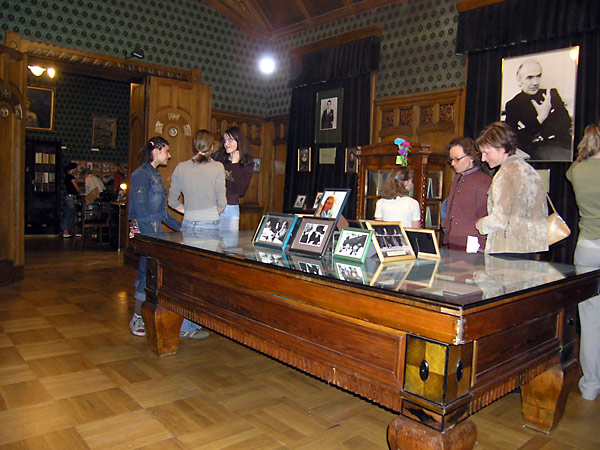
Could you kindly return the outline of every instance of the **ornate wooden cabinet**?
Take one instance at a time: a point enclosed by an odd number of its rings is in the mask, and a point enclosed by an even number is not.
[[[443,199],[446,159],[445,155],[431,153],[429,145],[414,144],[408,156],[408,167],[414,171],[414,183],[413,198],[420,202],[422,227],[439,230],[441,221],[441,204]],[[388,175],[393,169],[397,167],[396,160],[398,153],[398,146],[392,143],[378,143],[362,147],[358,155],[359,167],[357,202],[357,218],[364,219],[374,219],[375,203],[380,198],[379,191]]]

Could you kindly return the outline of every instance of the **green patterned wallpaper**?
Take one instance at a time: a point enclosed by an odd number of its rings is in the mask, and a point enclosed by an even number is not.
[[[213,106],[220,109],[266,116],[287,113],[290,101],[288,52],[292,48],[371,25],[381,26],[383,32],[381,59],[376,92],[377,98],[464,85],[466,59],[453,55],[457,22],[456,0],[411,0],[364,13],[287,38],[268,43],[248,37],[219,13],[198,0],[173,0],[169,2],[150,0],[0,0],[0,29],[20,33],[24,38],[126,58],[135,47],[143,48],[146,62],[185,69],[198,68],[203,72],[203,81],[213,87]],[[269,77],[260,75],[256,67],[258,56],[268,48],[276,54],[280,71]]]

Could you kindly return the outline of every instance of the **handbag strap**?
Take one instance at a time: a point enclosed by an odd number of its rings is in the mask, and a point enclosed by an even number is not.
[[[546,193],[546,196],[549,203],[554,214],[555,213],[556,213],[555,207],[554,206],[552,202],[548,193]]]

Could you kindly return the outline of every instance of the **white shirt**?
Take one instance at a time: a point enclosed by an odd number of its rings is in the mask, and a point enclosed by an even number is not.
[[[404,227],[412,228],[412,221],[421,221],[420,205],[416,200],[408,196],[400,197],[400,196],[393,199],[379,199],[377,202],[374,217],[387,222],[401,222]]]
[[[96,176],[92,174],[91,174],[85,177],[85,193],[87,194],[91,192],[94,188],[98,188],[98,192],[103,192],[105,189],[105,187],[101,180]]]

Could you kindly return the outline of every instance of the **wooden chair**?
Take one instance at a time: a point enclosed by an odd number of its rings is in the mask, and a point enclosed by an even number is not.
[[[98,247],[106,242],[110,244],[112,237],[112,221],[113,209],[105,208],[100,203],[94,202],[88,204],[83,198],[80,204],[79,220],[80,228],[80,248],[83,248],[86,238],[96,239],[96,243]],[[109,236],[107,240],[104,240],[105,236]]]

